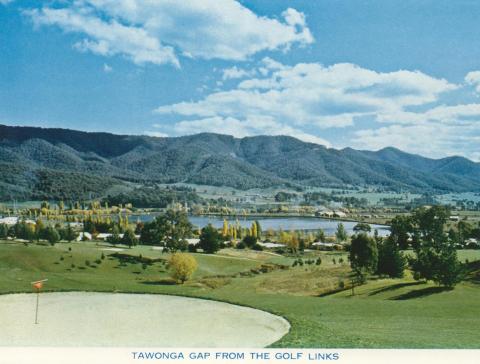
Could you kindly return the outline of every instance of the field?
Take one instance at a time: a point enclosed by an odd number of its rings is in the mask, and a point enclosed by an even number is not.
[[[355,288],[355,297],[349,289],[333,294],[326,294],[338,288],[341,283],[348,285],[348,268],[345,253],[310,253],[321,257],[323,264],[292,267],[293,258],[275,255],[271,253],[226,249],[214,255],[193,254],[200,265],[192,280],[182,285],[172,284],[164,262],[169,256],[149,247],[141,246],[117,252],[106,246],[89,243],[58,244],[54,247],[2,242],[0,246],[0,293],[31,292],[30,282],[40,278],[49,278],[44,290],[57,291],[89,291],[157,293],[197,297],[228,302],[260,309],[285,317],[291,324],[291,331],[272,346],[279,347],[351,347],[374,348],[480,348],[480,318],[479,311],[480,293],[478,270],[453,290],[448,291],[431,284],[417,282],[408,276],[400,280],[383,279],[371,280],[366,285]],[[460,259],[472,261],[480,259],[480,251],[460,251]],[[144,263],[146,258],[154,259],[148,264]],[[345,262],[339,263],[341,257]]]

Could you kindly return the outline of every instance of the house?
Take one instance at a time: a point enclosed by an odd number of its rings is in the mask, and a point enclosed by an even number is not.
[[[188,243],[188,245],[194,245],[194,246],[198,244],[199,244],[200,240],[201,239],[196,238],[192,238],[190,239],[186,239]]]
[[[27,219],[27,220],[20,219],[19,217],[5,217],[0,219],[0,224],[3,224],[11,226],[16,224],[22,221],[25,221],[25,223],[33,225],[36,225],[36,222],[32,220]]]
[[[269,248],[278,248],[285,247],[285,245],[283,244],[268,242],[267,243],[259,242],[258,244],[262,246],[262,247]]]
[[[92,235],[90,233],[86,232],[80,232],[78,237],[77,237],[76,241],[81,242],[79,241],[92,240]]]
[[[460,217],[457,215],[451,215],[449,218],[450,221],[460,221]]]

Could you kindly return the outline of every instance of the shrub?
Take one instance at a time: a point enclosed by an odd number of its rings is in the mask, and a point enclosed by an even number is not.
[[[257,242],[256,244],[252,246],[252,250],[259,251],[263,251],[263,247],[259,244]]]
[[[236,249],[245,249],[246,247],[245,243],[243,241],[239,242],[236,246]]]
[[[320,266],[322,262],[321,258],[319,257],[318,257],[315,263],[317,266]]]
[[[88,260],[85,260],[85,264],[86,266],[90,266],[91,264],[92,263]]]
[[[171,270],[171,274],[172,278],[182,283],[182,284],[190,278],[198,267],[197,261],[195,259],[192,255],[184,253],[176,253],[171,256],[169,263],[169,267]]]

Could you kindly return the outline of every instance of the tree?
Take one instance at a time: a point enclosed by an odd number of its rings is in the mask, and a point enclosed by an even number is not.
[[[69,242],[73,241],[74,240],[78,237],[78,235],[72,228],[70,224],[69,225],[68,223],[66,228],[59,231],[60,233],[61,239],[66,241]]]
[[[369,237],[366,233],[360,233],[353,236],[351,241],[349,258],[351,267],[353,271],[356,281],[352,282],[352,295],[354,292],[354,288],[355,284],[363,283],[365,281],[367,273],[372,273],[377,270],[378,258],[378,251],[376,243],[373,238]]]
[[[392,278],[401,278],[404,276],[404,272],[406,264],[406,260],[400,250],[398,245],[393,238],[389,237],[383,241],[377,242],[378,252],[378,259],[377,274],[383,274],[387,275]]]
[[[347,240],[348,239],[348,235],[342,222],[337,225],[337,230],[335,234],[338,243],[341,243]]]
[[[47,241],[52,245],[56,244],[59,240],[60,242],[60,236],[57,230],[53,227],[50,226],[46,228],[45,235]]]
[[[420,279],[431,280],[438,284],[448,287],[453,287],[461,280],[462,274],[461,264],[458,260],[454,242],[449,241],[448,237],[445,231],[444,227],[450,214],[449,210],[443,206],[434,206],[430,208],[420,208],[415,211],[413,217],[413,229],[415,258],[411,259],[411,266],[414,273],[414,279]]]
[[[412,218],[409,216],[405,216],[399,215],[392,219],[391,224],[390,231],[391,229],[390,235],[390,239],[398,245],[399,249],[404,250],[408,249],[410,234],[413,230],[412,222]]]
[[[371,227],[368,223],[364,223],[360,222],[361,223],[357,223],[353,228],[353,232],[354,231],[358,233],[359,232],[363,232],[370,233],[371,231]]]
[[[8,230],[9,230],[7,225],[5,224],[0,224],[0,239],[6,239],[8,236]]]
[[[209,224],[201,230],[199,246],[204,252],[209,254],[213,254],[219,250],[222,242],[222,237],[217,230],[210,224]]]
[[[229,229],[229,225],[227,220],[225,219],[223,220],[223,224],[222,233],[223,237],[227,237],[228,235]]]
[[[124,234],[123,239],[122,237],[122,242],[130,247],[134,246],[138,244],[138,240],[133,230],[131,229],[127,229]]]
[[[325,240],[325,231],[323,229],[319,229],[316,234],[316,237],[317,241],[324,242]]]
[[[167,249],[174,252],[178,250],[186,250],[188,246],[187,238],[191,237],[193,227],[188,218],[187,214],[183,211],[170,209],[165,213],[157,217],[153,222],[150,233],[157,244],[163,243]]]
[[[297,234],[295,231],[291,231],[290,234],[285,233],[283,234],[287,234],[286,244],[293,254],[295,254],[297,253],[300,246],[300,242],[298,238]]]
[[[39,217],[36,221],[35,228],[35,233],[37,241],[44,238],[44,233],[45,227],[42,220]]]
[[[172,278],[178,281],[182,284],[186,281],[191,278],[198,266],[197,262],[193,256],[189,254],[183,253],[174,253],[171,257],[169,261],[169,266],[171,273]]]
[[[249,248],[252,248],[257,243],[257,239],[255,236],[251,235],[248,235],[244,237],[242,241],[245,246]]]
[[[115,224],[112,230],[112,234],[111,235],[107,237],[107,242],[111,243],[112,244],[116,244],[120,243],[121,239],[120,234],[120,230],[118,226],[116,225]]]
[[[257,220],[255,220],[256,230],[257,234],[257,238],[260,239],[262,234],[262,229],[259,221]]]

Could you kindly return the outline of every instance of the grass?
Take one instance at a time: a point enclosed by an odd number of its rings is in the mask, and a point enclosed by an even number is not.
[[[30,282],[40,278],[49,278],[44,290],[58,291],[62,290],[111,291],[183,295],[223,301],[262,309],[285,317],[292,325],[290,333],[272,346],[279,347],[442,348],[480,348],[480,317],[479,313],[480,291],[477,277],[460,284],[453,290],[444,290],[430,284],[416,282],[408,275],[403,279],[377,279],[355,289],[357,295],[351,296],[350,290],[323,296],[327,292],[337,288],[340,280],[348,281],[348,264],[334,264],[332,259],[341,257],[342,253],[311,252],[311,257],[321,255],[322,264],[284,269],[275,269],[269,273],[255,274],[250,272],[266,264],[281,264],[291,266],[294,258],[275,255],[264,252],[242,251],[227,249],[213,255],[194,254],[200,266],[192,280],[183,285],[170,284],[167,268],[161,261],[142,267],[141,263],[122,263],[103,247],[90,243],[57,244],[53,247],[44,246],[0,243],[0,293],[31,291]],[[120,252],[155,259],[168,259],[168,255],[144,246],[140,246]],[[461,251],[459,255],[472,261],[480,257],[479,251]],[[106,257],[98,264],[102,251]],[[86,259],[91,262],[90,268],[85,265]]]

